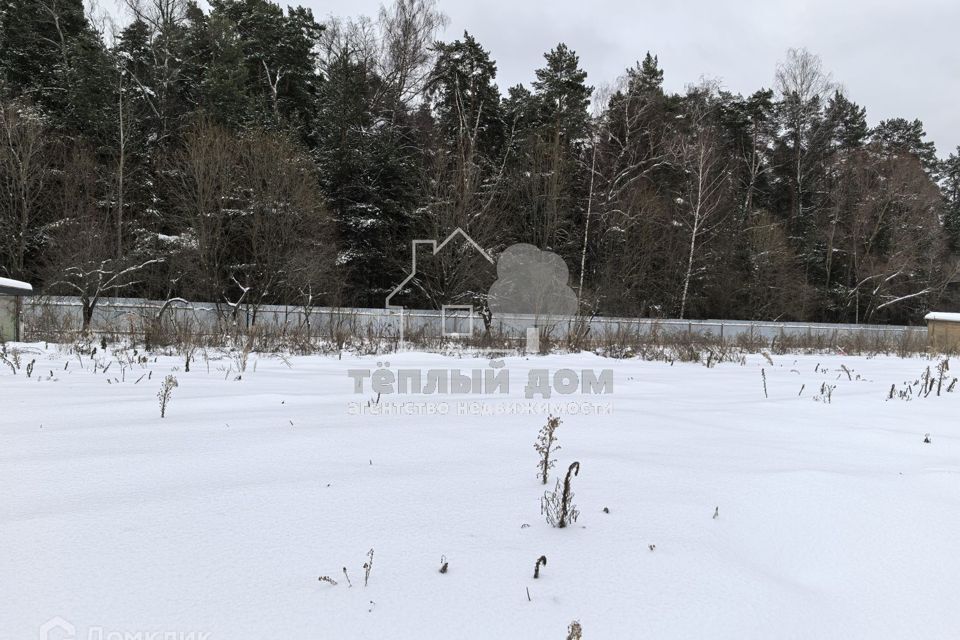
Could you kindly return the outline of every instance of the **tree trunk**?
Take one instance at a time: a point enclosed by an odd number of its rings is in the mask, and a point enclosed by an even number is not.
[[[81,332],[84,333],[88,332],[92,321],[92,318],[96,302],[88,298],[81,298],[82,310],[82,327]]]

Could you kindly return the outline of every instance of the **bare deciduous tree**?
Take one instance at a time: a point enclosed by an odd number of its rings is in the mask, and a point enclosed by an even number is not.
[[[849,158],[840,182],[848,196],[849,212],[837,220],[839,262],[844,272],[846,305],[851,308],[854,322],[871,322],[886,308],[914,303],[919,309],[928,308],[927,299],[935,299],[957,274],[956,261],[949,259],[939,217],[941,201],[937,188],[928,178],[918,160],[912,157],[886,157],[869,152],[861,152]]]
[[[294,268],[302,268],[303,254],[313,254],[317,265],[323,264],[332,252],[325,245],[332,223],[324,207],[313,165],[309,157],[292,143],[272,133],[259,132],[247,135],[241,144],[238,160],[239,203],[242,213],[238,222],[245,260],[232,266],[233,276],[250,289],[249,302],[254,322],[259,308],[269,301],[290,300],[297,292],[297,285],[303,286],[303,278],[294,276]],[[321,275],[322,271],[317,269],[312,275]]]
[[[433,55],[432,47],[438,33],[448,22],[447,17],[438,10],[435,0],[395,0],[390,7],[381,6],[378,18],[381,46],[379,65],[380,75],[392,89],[397,103],[406,106],[420,98],[425,87]]]
[[[88,330],[96,306],[102,298],[141,283],[146,276],[149,268],[160,263],[163,259],[143,256],[133,250],[118,258],[115,254],[111,239],[113,235],[109,217],[100,207],[102,197],[93,153],[81,146],[71,151],[63,172],[63,180],[57,205],[63,217],[50,227],[50,242],[46,253],[48,288],[53,291],[61,291],[77,296],[82,304],[82,330]]]
[[[43,124],[42,115],[27,106],[15,102],[0,105],[0,262],[8,275],[25,276],[26,258],[29,252],[37,249],[41,242],[38,226],[46,216],[45,207],[55,172],[54,155],[56,146]]]
[[[438,8],[435,0],[395,0],[388,6],[381,6],[376,20],[363,16],[346,20],[332,16],[320,37],[320,65],[323,70],[344,56],[377,75],[380,80],[377,90],[370,100],[374,109],[388,113],[391,120],[395,120],[402,110],[414,104],[422,97],[435,55],[433,47],[439,32],[449,20]]]
[[[203,299],[213,301],[220,300],[229,282],[227,271],[232,231],[230,210],[232,205],[235,170],[236,141],[229,133],[207,120],[201,120],[188,131],[182,148],[172,156],[168,173],[177,213],[177,221],[182,245],[190,257],[187,262],[190,286]]]
[[[317,295],[328,289],[333,253],[330,247],[331,222],[325,208],[312,161],[298,146],[280,135],[264,131],[251,131],[239,137],[207,121],[201,121],[188,133],[183,149],[173,156],[170,173],[175,179],[182,245],[190,256],[190,277],[209,299],[223,306],[225,321],[229,315],[235,320],[242,307],[248,310],[254,323],[261,305],[272,302],[293,302],[307,295],[310,305]]]

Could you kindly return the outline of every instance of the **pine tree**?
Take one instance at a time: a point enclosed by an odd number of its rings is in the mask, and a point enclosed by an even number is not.
[[[436,44],[437,58],[427,86],[427,95],[437,123],[438,130],[449,145],[463,154],[476,153],[485,160],[495,157],[502,138],[502,120],[500,110],[500,93],[495,83],[496,65],[488,53],[469,33],[465,32],[462,40]]]
[[[593,88],[585,84],[587,73],[580,68],[578,55],[561,42],[557,47],[545,54],[546,65],[537,70],[533,86],[538,112],[538,141],[541,171],[541,199],[531,226],[533,243],[546,248],[557,249],[572,241],[570,230],[576,222],[583,196],[581,167],[578,160],[589,130],[589,115],[587,109]]]
[[[458,226],[469,230],[472,222],[494,196],[490,191],[499,188],[496,179],[501,162],[504,140],[504,126],[499,89],[495,83],[496,65],[486,50],[468,33],[464,33],[463,39],[437,45],[437,58],[427,85],[426,94],[435,125],[431,127],[427,151],[430,161],[425,179],[429,185],[429,223],[438,231],[449,231]]]
[[[578,55],[561,42],[557,47],[545,54],[546,66],[536,70],[536,80],[532,83],[537,100],[542,124],[549,128],[550,135],[564,138],[571,143],[586,136],[588,125],[588,116],[587,109],[593,88],[585,84],[587,74],[579,66]]]
[[[738,167],[740,212],[739,225],[745,224],[748,217],[758,208],[769,208],[770,175],[772,165],[770,149],[777,135],[776,110],[771,89],[757,91],[746,98],[721,92],[717,107],[718,119]]]
[[[500,241],[505,246],[516,242],[529,241],[528,227],[530,214],[537,205],[537,180],[531,169],[536,151],[536,136],[539,123],[537,102],[531,91],[522,85],[512,86],[502,103],[504,132],[502,195],[494,205],[504,218]]]
[[[268,0],[213,0],[208,21],[208,46],[213,57],[207,77],[207,101],[213,113],[228,113],[226,120],[241,126],[259,125],[296,130],[303,138],[312,130],[320,79],[317,73],[317,58],[316,47],[322,28],[313,18],[311,11],[302,7],[291,8],[286,12]]]
[[[919,119],[909,121],[903,118],[895,118],[882,121],[871,133],[871,140],[879,149],[883,153],[889,156],[909,155],[914,157],[918,160],[929,175],[934,176],[938,173],[939,163],[934,142],[925,140],[926,135],[923,124]]]

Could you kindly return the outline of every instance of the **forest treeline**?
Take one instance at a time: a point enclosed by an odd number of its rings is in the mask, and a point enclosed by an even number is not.
[[[262,304],[382,306],[385,294],[407,273],[411,238],[441,238],[459,226],[493,254],[521,241],[561,254],[584,313],[605,315],[917,323],[926,309],[956,306],[960,239],[960,150],[942,161],[919,120],[904,116],[869,127],[865,108],[848,98],[817,56],[801,48],[771,63],[771,86],[744,97],[702,80],[679,94],[666,91],[657,55],[642,52],[614,83],[592,85],[571,46],[561,43],[548,52],[528,84],[499,89],[492,54],[470,34],[440,42],[446,19],[432,0],[396,0],[372,18],[318,18],[302,7],[284,9],[266,0],[211,0],[207,11],[188,0],[129,0],[121,24],[87,12],[81,0],[0,0],[0,275],[31,281],[49,293],[81,296],[89,312],[102,296],[179,297],[255,308]],[[464,247],[437,258],[431,272],[411,282],[410,296],[425,303],[483,303],[483,291]]]

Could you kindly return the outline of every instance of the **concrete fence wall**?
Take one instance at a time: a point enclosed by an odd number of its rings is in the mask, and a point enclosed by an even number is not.
[[[161,319],[164,326],[173,329],[180,327],[201,335],[218,335],[233,327],[262,327],[279,332],[308,331],[321,338],[335,331],[353,333],[362,332],[390,338],[398,337],[402,315],[406,336],[436,337],[442,335],[442,325],[449,333],[476,334],[483,332],[483,321],[478,317],[469,318],[465,313],[448,315],[432,310],[395,310],[364,308],[348,308],[263,306],[255,310],[248,307],[232,308],[227,305],[176,302],[169,305]],[[721,320],[689,320],[621,318],[538,318],[529,315],[513,314],[494,317],[490,326],[493,333],[507,337],[522,338],[529,326],[545,327],[557,336],[566,335],[568,331],[589,329],[589,336],[668,334],[692,333],[734,340],[738,338],[771,339],[781,336],[835,339],[856,335],[891,340],[926,338],[926,327]],[[27,336],[38,331],[68,334],[82,327],[82,308],[78,299],[67,297],[38,297],[25,300],[23,313]],[[137,334],[153,322],[164,302],[140,299],[108,299],[100,302],[95,309],[91,325],[92,330]]]

